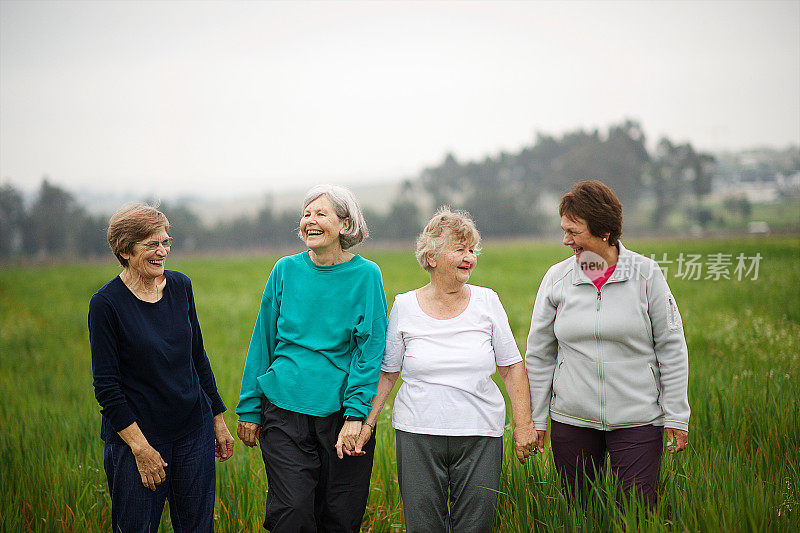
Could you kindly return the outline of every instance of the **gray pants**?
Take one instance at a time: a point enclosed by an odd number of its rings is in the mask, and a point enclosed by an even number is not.
[[[489,532],[494,521],[502,464],[502,438],[479,436],[440,436],[410,433],[396,430],[398,479],[403,505],[407,533],[468,532]],[[450,499],[448,512],[448,490]]]

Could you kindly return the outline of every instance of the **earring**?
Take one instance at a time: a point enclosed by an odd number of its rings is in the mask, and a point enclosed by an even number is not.
[[[607,237],[605,237],[601,240],[606,241],[607,241]]]

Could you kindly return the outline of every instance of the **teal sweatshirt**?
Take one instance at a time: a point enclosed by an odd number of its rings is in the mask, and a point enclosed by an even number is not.
[[[239,401],[236,411],[241,421],[261,423],[262,396],[282,409],[315,416],[327,416],[344,408],[346,415],[366,417],[371,409],[370,403],[376,392],[384,349],[387,320],[387,307],[380,269],[376,264],[357,255],[348,262],[330,266],[319,266],[312,262],[307,251],[299,254],[281,258],[275,265],[268,279],[246,358]]]

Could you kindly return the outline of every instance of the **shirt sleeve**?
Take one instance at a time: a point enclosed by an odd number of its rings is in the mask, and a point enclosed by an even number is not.
[[[90,345],[92,360],[93,384],[96,399],[101,407],[101,413],[108,420],[115,431],[120,431],[137,421],[136,416],[128,404],[122,389],[121,376],[119,368],[119,342],[118,323],[113,305],[103,296],[96,294],[90,300],[88,319],[88,324]]]
[[[556,315],[557,307],[552,298],[552,268],[545,275],[541,283],[535,300],[527,343],[525,359],[530,388],[532,419],[537,430],[546,430],[553,382],[553,377],[558,351],[558,342],[554,332],[554,323]]]
[[[244,367],[239,400],[236,411],[241,421],[261,424],[261,412],[263,393],[258,381],[259,377],[265,374],[273,359],[277,336],[278,306],[276,299],[277,274],[273,268],[263,293],[259,310],[248,350]]]
[[[356,346],[353,352],[346,384],[343,403],[345,415],[355,416],[366,419],[371,409],[371,402],[375,395],[380,375],[379,371],[386,344],[387,306],[381,275],[378,269],[371,291],[363,321],[355,329],[354,335]]]
[[[399,316],[401,312],[401,305],[396,297],[393,306],[389,316],[386,337],[386,345],[381,366],[381,370],[385,372],[398,372],[402,369],[402,364],[405,351],[405,343],[399,328]]]
[[[654,267],[648,297],[648,312],[651,323],[654,342],[654,349],[660,373],[661,402],[665,415],[665,427],[679,429],[688,431],[690,411],[688,400],[688,351],[681,318],[675,299],[660,269]]]
[[[191,327],[192,337],[192,356],[196,372],[197,372],[200,385],[211,403],[212,413],[214,415],[224,412],[226,408],[219,394],[209,359],[205,350],[200,327],[196,312],[191,282],[187,277],[187,294],[189,306],[189,319]]]
[[[488,300],[489,314],[492,325],[492,344],[495,354],[496,366],[509,366],[522,361],[519,349],[514,338],[508,319],[507,315],[496,292],[492,290],[488,290]]]

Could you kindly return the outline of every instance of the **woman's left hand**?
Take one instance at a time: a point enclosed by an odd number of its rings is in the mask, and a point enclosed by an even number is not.
[[[666,446],[669,452],[673,454],[685,450],[688,444],[688,431],[668,427],[665,428]]]
[[[533,422],[529,420],[528,423],[515,426],[513,432],[516,456],[520,463],[525,464],[525,459],[530,456],[535,455],[537,442],[537,434]]]
[[[234,440],[224,420],[222,412],[213,417],[214,418],[215,450],[215,456],[219,458],[220,462],[227,460],[232,456],[234,447]]]
[[[357,440],[361,432],[362,421],[345,421],[343,426],[339,434],[335,447],[337,452],[337,455],[341,460],[344,456],[344,454],[353,455],[356,445]]]

